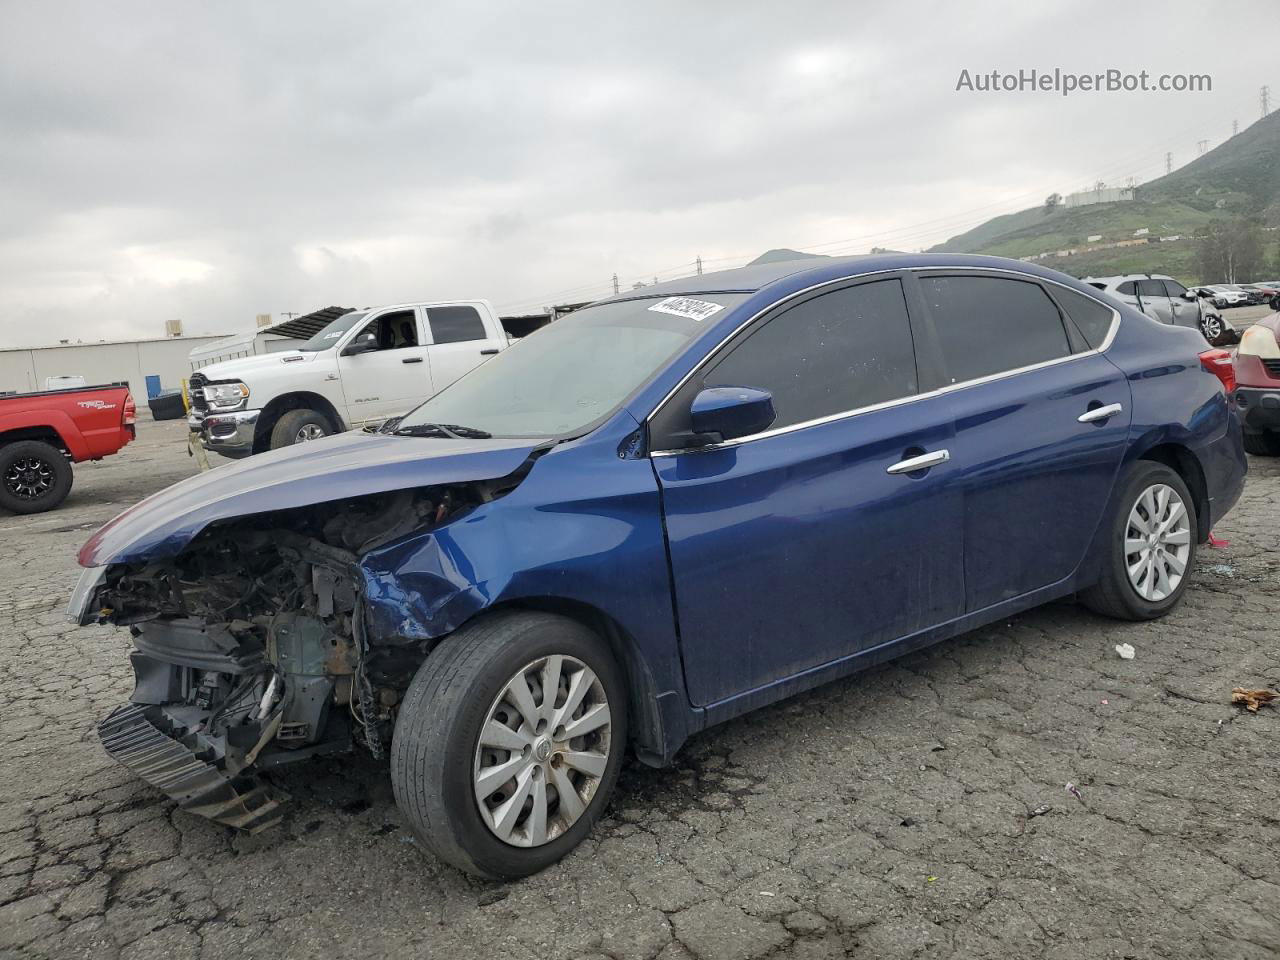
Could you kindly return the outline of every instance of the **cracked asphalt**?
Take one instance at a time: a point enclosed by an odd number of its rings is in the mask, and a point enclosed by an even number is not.
[[[673,769],[655,772],[630,760],[605,818],[582,849],[540,875],[511,885],[479,882],[431,860],[414,846],[393,803],[386,768],[368,758],[319,760],[276,775],[292,798],[283,827],[249,838],[191,816],[106,757],[93,724],[131,692],[126,630],[65,624],[62,607],[77,575],[73,554],[93,528],[137,499],[196,471],[183,446],[183,423],[140,423],[140,439],[114,459],[76,467],[75,489],[61,510],[33,517],[0,516],[5,571],[0,608],[0,955],[29,958],[408,956],[510,958],[595,957],[730,960],[753,957],[1269,957],[1280,952],[1280,708],[1249,714],[1229,704],[1233,686],[1280,688],[1280,461],[1253,460],[1245,497],[1216,533],[1232,545],[1202,551],[1192,585],[1173,616],[1142,626],[1105,621],[1068,602],[1030,612],[707,732],[688,744]],[[1132,662],[1113,651],[1123,641],[1137,648]]]

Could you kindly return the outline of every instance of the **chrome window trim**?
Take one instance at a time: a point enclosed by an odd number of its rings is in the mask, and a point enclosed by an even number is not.
[[[645,418],[645,428],[674,396],[714,357],[732,340],[762,316],[795,299],[823,288],[857,280],[908,273],[945,273],[966,272],[983,274],[998,273],[1036,282],[1049,283],[1087,297],[1112,312],[1112,322],[1102,344],[1097,348],[945,386],[929,391],[852,409],[722,442],[693,448],[650,451],[649,457],[665,457],[724,449],[755,441],[947,394],[959,390],[988,383],[1074,360],[1102,354],[1110,348],[1118,332],[1121,319],[1119,311],[1110,305],[1058,281],[1006,268],[935,266],[931,265],[881,270],[839,278],[810,286],[764,308],[742,322],[710,350],[662,399]],[[1055,309],[1065,314],[1065,310],[1054,300]],[[1067,314],[1063,319],[1072,322]]]

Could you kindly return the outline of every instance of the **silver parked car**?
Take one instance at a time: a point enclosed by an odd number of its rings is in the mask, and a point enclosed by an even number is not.
[[[1238,342],[1238,336],[1231,325],[1226,322],[1207,297],[1195,290],[1190,290],[1169,276],[1154,274],[1133,274],[1108,277],[1085,277],[1083,281],[1164,324],[1198,328],[1210,345],[1221,346]]]

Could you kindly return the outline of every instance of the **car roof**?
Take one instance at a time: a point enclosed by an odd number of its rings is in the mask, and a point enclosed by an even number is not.
[[[1089,283],[1115,283],[1126,282],[1132,280],[1143,280],[1147,279],[1164,280],[1174,280],[1174,278],[1167,275],[1157,274],[1126,274],[1113,276],[1095,277],[1090,276],[1083,278],[1084,282]]]
[[[658,297],[705,295],[719,293],[755,293],[777,284],[796,289],[845,277],[898,270],[963,268],[1016,272],[1078,287],[1081,283],[1059,272],[1028,262],[998,257],[961,254],[887,253],[844,257],[817,257],[752,265],[677,279],[622,292],[596,302],[603,303]]]

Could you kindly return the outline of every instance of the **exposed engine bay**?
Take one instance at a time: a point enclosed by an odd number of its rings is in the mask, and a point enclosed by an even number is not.
[[[137,683],[130,700],[98,725],[103,744],[112,756],[179,801],[185,809],[254,832],[279,820],[279,800],[256,773],[295,760],[361,746],[377,757],[385,756],[400,699],[427,651],[428,643],[373,644],[366,634],[358,561],[366,553],[403,536],[435,528],[494,495],[485,485],[471,485],[396,492],[237,519],[208,527],[176,556],[144,563],[110,566],[93,602],[98,621],[130,626],[135,649],[130,655]]]

